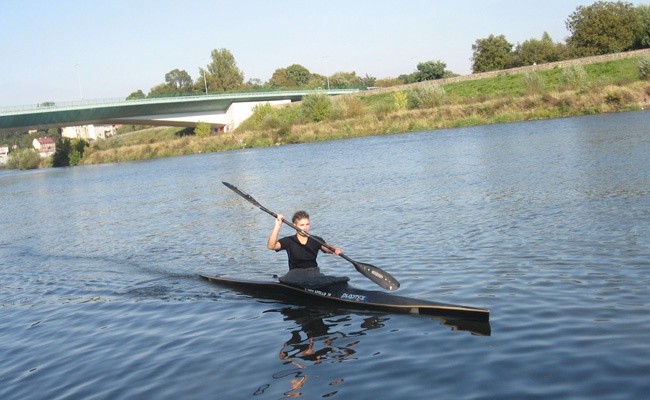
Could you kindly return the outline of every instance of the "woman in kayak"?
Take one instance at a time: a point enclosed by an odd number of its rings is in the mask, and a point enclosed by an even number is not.
[[[342,253],[342,249],[334,247],[334,252],[298,230],[295,235],[288,236],[278,239],[279,234],[284,220],[283,215],[277,215],[274,227],[268,239],[267,246],[268,248],[277,252],[283,250],[287,251],[288,256],[289,272],[279,279],[281,282],[298,284],[306,284],[316,282],[325,283],[323,278],[335,278],[342,281],[348,281],[346,277],[341,278],[337,277],[327,277],[320,272],[316,259],[319,250],[328,253],[332,253],[338,255]],[[310,226],[310,219],[309,214],[305,211],[297,211],[292,218],[292,223],[303,231],[309,234]],[[309,235],[321,242],[326,243],[323,239],[317,236]]]

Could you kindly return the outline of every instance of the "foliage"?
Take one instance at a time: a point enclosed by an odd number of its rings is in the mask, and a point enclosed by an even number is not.
[[[138,90],[133,92],[128,96],[127,96],[126,100],[135,100],[142,99],[146,98],[146,95],[141,91],[143,90]]]
[[[330,77],[330,83],[331,87],[340,88],[357,88],[363,86],[361,77],[357,76],[355,72],[337,72]]]
[[[279,88],[289,88],[306,86],[311,79],[312,75],[308,69],[301,65],[297,64],[293,64],[285,68],[280,68],[276,69],[268,83],[270,87]]]
[[[578,55],[596,55],[620,52],[632,49],[642,29],[642,21],[640,15],[631,3],[618,1],[618,2],[598,1],[588,6],[578,6],[566,21],[566,26],[571,34],[566,43],[572,48],[576,50]]]
[[[638,64],[638,74],[640,79],[649,80],[650,78],[650,56],[646,56],[646,57],[641,58]]]
[[[367,73],[364,77],[360,78],[361,80],[361,86],[365,88],[374,87],[377,81],[377,78],[370,76]]]
[[[249,119],[257,129],[261,128],[264,121],[269,119],[275,115],[275,110],[270,103],[263,103],[255,106],[252,110],[252,114]]]
[[[80,164],[85,150],[90,145],[84,139],[78,138],[71,140],[68,138],[62,138],[61,140],[57,141],[56,150],[52,158],[52,166],[56,167],[75,166]]]
[[[638,33],[635,43],[635,48],[639,49],[646,48],[650,48],[650,5],[642,4],[637,7],[637,11],[642,25],[641,29]]]
[[[513,57],[512,52],[513,45],[507,41],[504,35],[495,36],[491,34],[488,38],[478,39],[472,46],[473,53],[472,60],[472,69],[474,73],[481,72],[504,69],[509,68],[512,64]]]
[[[544,81],[541,75],[537,73],[529,73],[524,73],[524,82],[526,86],[528,93],[532,94],[539,93],[543,91],[545,86]]]
[[[194,134],[198,137],[205,137],[210,136],[212,129],[210,124],[206,122],[199,121],[196,125],[196,126],[194,130]]]
[[[168,86],[174,91],[180,93],[188,93],[192,91],[193,83],[191,76],[184,70],[175,69],[165,74],[165,81]]]
[[[408,98],[407,94],[403,91],[395,91],[393,95],[395,108],[397,110],[406,110],[408,103]]]
[[[26,148],[13,151],[9,155],[7,163],[7,168],[12,169],[18,169],[23,170],[30,169],[34,169],[38,168],[41,161],[39,154],[33,149]]]
[[[326,94],[314,94],[303,97],[301,108],[305,119],[312,122],[318,122],[326,120],[332,114],[332,108],[331,99]]]
[[[440,79],[444,77],[447,65],[442,61],[439,60],[435,61],[428,61],[417,64],[417,71],[416,76],[417,82],[421,82],[431,80]]]
[[[223,48],[212,50],[211,54],[212,62],[207,65],[207,71],[201,69],[202,74],[207,81],[207,86],[209,91],[215,91],[222,92],[239,88],[243,85],[244,77],[243,72],[238,68],[234,57],[229,50]]]
[[[408,108],[413,109],[417,109],[432,108],[440,105],[445,97],[446,93],[445,89],[439,85],[433,84],[431,85],[421,86],[407,92],[407,98]]]
[[[567,67],[562,70],[562,83],[567,86],[573,89],[580,89],[586,86],[588,82],[587,74],[584,67],[580,65],[576,65]]]
[[[566,57],[566,49],[564,45],[560,43],[555,43],[547,32],[544,32],[541,39],[530,39],[516,46],[514,53],[514,66],[524,66],[559,61]]]

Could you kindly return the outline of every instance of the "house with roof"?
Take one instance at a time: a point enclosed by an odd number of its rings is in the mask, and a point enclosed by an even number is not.
[[[46,157],[54,154],[56,150],[56,145],[55,141],[51,138],[47,137],[41,137],[33,140],[33,146],[39,154],[42,159]]]

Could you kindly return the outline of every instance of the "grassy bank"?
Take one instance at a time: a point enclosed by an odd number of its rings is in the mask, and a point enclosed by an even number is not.
[[[94,144],[84,153],[83,164],[127,161],[255,147],[447,128],[614,112],[640,109],[648,105],[650,96],[650,82],[638,79],[639,57],[580,66],[535,70],[519,73],[506,73],[483,79],[462,81],[439,85],[433,82],[378,93],[367,91],[352,95],[321,99],[319,104],[294,104],[280,108],[263,107],[235,131],[201,138],[191,135],[191,131],[174,128],[156,128],[124,134]]]

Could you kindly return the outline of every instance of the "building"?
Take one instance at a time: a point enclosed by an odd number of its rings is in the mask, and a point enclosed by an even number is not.
[[[56,150],[56,146],[55,142],[52,138],[46,137],[41,137],[33,140],[33,146],[37,151],[42,158],[49,156],[54,154]]]
[[[5,146],[1,146],[0,149],[0,165],[4,165],[7,164],[8,160],[9,147]]]
[[[90,141],[91,140],[104,139],[116,135],[116,125],[94,125],[89,125],[66,127],[62,128],[62,136],[71,139],[79,138]]]

